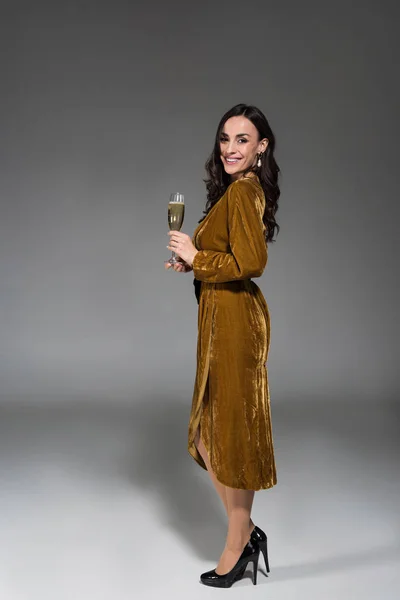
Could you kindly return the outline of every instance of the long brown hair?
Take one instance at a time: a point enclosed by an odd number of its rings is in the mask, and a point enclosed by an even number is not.
[[[205,165],[208,178],[204,180],[207,191],[207,200],[203,218],[198,222],[201,222],[215,204],[223,195],[231,182],[230,177],[225,171],[220,156],[220,136],[225,123],[230,118],[236,116],[244,116],[250,120],[259,132],[259,140],[267,138],[269,143],[262,157],[261,167],[254,166],[247,171],[257,174],[265,195],[266,203],[263,219],[266,229],[265,234],[266,242],[273,242],[275,233],[279,233],[280,227],[276,221],[275,216],[278,209],[278,201],[280,194],[278,183],[278,178],[280,170],[274,157],[274,152],[276,143],[274,134],[264,114],[255,106],[243,104],[237,104],[223,115],[218,126],[213,150]]]

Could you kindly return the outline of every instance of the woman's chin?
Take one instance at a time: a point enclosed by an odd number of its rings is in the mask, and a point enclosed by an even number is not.
[[[227,174],[228,175],[232,177],[236,177],[240,175],[242,171],[241,169],[229,166],[224,165],[224,169]]]

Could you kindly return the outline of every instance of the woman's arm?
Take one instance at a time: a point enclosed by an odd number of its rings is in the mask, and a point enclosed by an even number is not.
[[[195,254],[192,265],[194,277],[201,281],[219,283],[261,276],[267,263],[268,253],[263,228],[263,221],[257,209],[254,187],[251,182],[244,180],[238,180],[231,185],[228,191],[228,212],[230,253],[207,250],[200,250]]]

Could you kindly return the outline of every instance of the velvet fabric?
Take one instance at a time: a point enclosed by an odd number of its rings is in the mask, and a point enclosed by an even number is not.
[[[234,181],[195,230],[192,241],[198,251],[193,260],[194,282],[199,302],[198,315],[197,364],[188,431],[188,451],[202,468],[207,468],[194,443],[198,427],[213,470],[218,480],[225,485],[233,488],[256,490],[270,488],[277,483],[272,433],[270,399],[266,361],[270,343],[270,315],[266,301],[260,289],[252,278],[261,276],[267,264],[268,252],[264,234],[265,226],[262,220],[265,204],[265,197],[259,179],[250,177]]]

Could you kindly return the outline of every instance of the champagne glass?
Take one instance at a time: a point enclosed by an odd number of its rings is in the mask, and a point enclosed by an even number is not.
[[[179,193],[173,193],[170,197],[168,207],[168,219],[169,229],[172,230],[179,231],[181,228],[183,223],[185,210],[184,195]],[[182,262],[173,250],[172,253],[172,257],[164,263],[175,264],[182,264]]]

